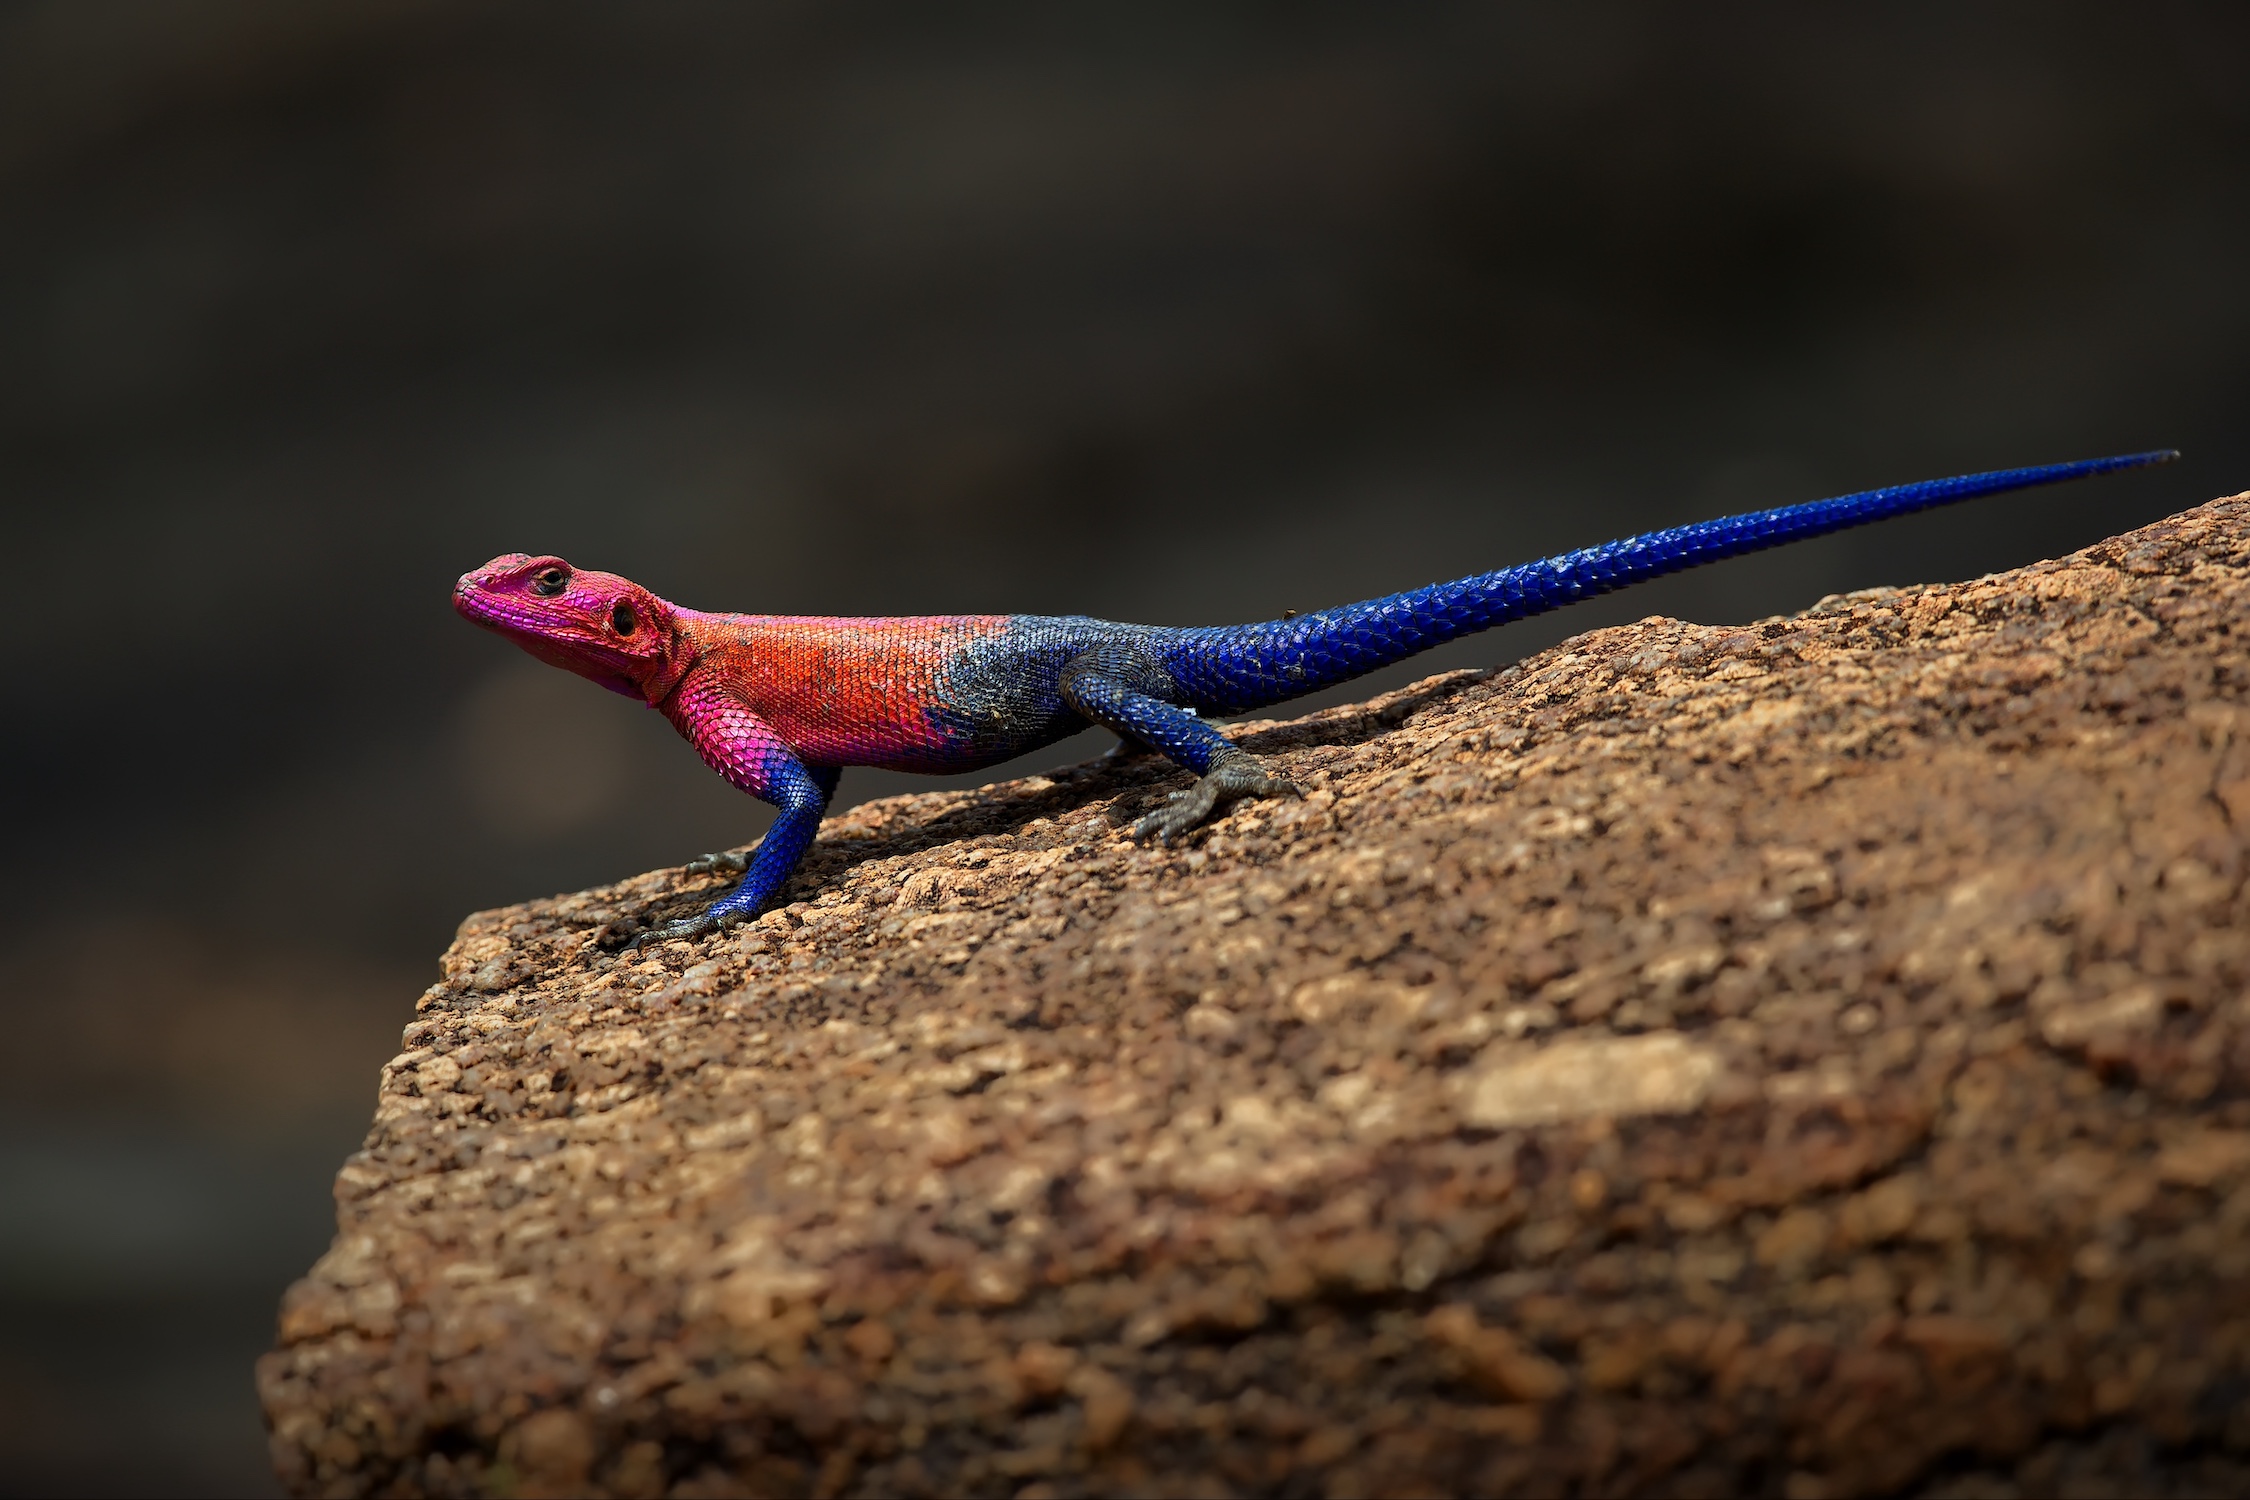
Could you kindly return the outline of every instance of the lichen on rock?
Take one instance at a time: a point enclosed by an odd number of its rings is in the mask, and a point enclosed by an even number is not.
[[[469,918],[381,1082],[368,1141],[338,1175],[338,1242],[289,1294],[259,1377],[282,1478],[299,1493],[572,1494],[1887,1492],[1933,1486],[2245,1488],[2250,1422],[2235,1409],[2250,1363],[2250,928],[2243,923],[2243,820],[2250,817],[2250,664],[2238,629],[2250,597],[2250,497],[2232,498],[2062,559],[1960,585],[1863,592],[1741,629],[1656,620],[1587,634],[1498,673],[1449,673],[1364,704],[1234,730],[1309,790],[1302,801],[1241,803],[1190,848],[1140,848],[1123,831],[1180,778],[1149,759],[865,805],[832,820],[777,911],[734,933],[612,959],[593,940],[616,917],[681,911],[717,886],[669,872]]]

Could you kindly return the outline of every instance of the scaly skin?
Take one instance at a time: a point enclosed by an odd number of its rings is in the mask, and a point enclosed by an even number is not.
[[[541,658],[658,708],[728,782],[781,810],[752,857],[708,855],[690,868],[744,870],[740,886],[701,914],[643,933],[636,942],[695,936],[754,916],[780,888],[812,840],[844,765],[946,773],[985,768],[1100,723],[1194,771],[1198,781],[1136,824],[1135,836],[1172,842],[1236,798],[1297,793],[1200,718],[1266,707],[1342,682],[1454,639],[1666,573],[1958,500],[2166,461],[2174,454],[2155,452],[1924,482],[1658,531],[1530,564],[1278,621],[1232,627],[1172,628],[1028,615],[837,618],[708,613],[677,606],[616,575],[580,570],[553,556],[505,555],[458,580],[456,610]]]

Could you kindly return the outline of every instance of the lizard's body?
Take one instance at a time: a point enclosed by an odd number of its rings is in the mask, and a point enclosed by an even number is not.
[[[703,913],[650,935],[686,937],[753,914],[779,889],[811,840],[844,765],[949,773],[988,767],[1101,723],[1195,771],[1200,780],[1136,826],[1139,834],[1175,838],[1233,797],[1295,792],[1203,721],[1285,701],[1358,676],[1456,638],[1668,572],[1977,495],[2164,461],[2170,454],[2142,454],[1926,482],[1655,532],[1531,564],[1282,620],[1230,627],[1162,628],[1070,616],[992,615],[844,618],[709,613],[677,606],[618,576],[577,570],[558,558],[506,555],[458,581],[454,604],[469,620],[508,636],[536,656],[657,707],[730,783],[781,808],[738,889]]]
[[[853,618],[731,615],[681,611],[702,647],[703,659],[810,765],[860,765],[933,773],[974,770],[1012,758],[1085,728],[1061,700],[1058,674],[1067,660],[1132,628],[1074,617],[960,616]]]

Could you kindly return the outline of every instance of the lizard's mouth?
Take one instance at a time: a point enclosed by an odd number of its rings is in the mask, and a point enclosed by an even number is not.
[[[463,576],[454,587],[452,601],[457,613],[477,625],[513,634],[542,635],[548,634],[531,614],[510,598],[490,592],[476,576],[472,574]]]

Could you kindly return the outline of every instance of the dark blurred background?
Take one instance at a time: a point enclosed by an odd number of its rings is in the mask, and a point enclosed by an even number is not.
[[[1187,623],[1259,617],[1413,585],[1657,525],[1922,476],[2171,444],[2188,452],[2174,469],[1977,504],[1714,569],[1455,647],[1381,680],[1514,657],[1580,629],[1661,611],[1710,622],[1760,617],[1851,587],[1964,577],[2045,557],[2249,484],[2250,12],[2238,6],[980,8],[858,5],[54,4],[0,8],[0,480],[8,566],[0,1080],[0,1489],[219,1493],[270,1488],[250,1374],[282,1286],[326,1246],[330,1173],[363,1131],[379,1067],[464,912],[613,878],[750,838],[764,815],[705,772],[656,715],[532,662],[450,614],[450,580],[499,551],[552,549],[698,606],[851,613],[1025,609]],[[846,801],[905,789],[909,778],[849,773]]]

